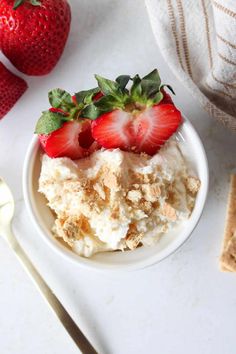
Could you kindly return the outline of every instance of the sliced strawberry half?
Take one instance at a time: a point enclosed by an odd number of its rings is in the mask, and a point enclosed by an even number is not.
[[[147,109],[139,115],[137,117],[134,122],[136,134],[135,140],[136,152],[145,152],[150,155],[153,155],[173,134],[179,126],[182,120],[180,111],[176,107],[171,104],[159,104]]]
[[[165,143],[177,129],[182,121],[181,114],[175,106],[170,95],[163,89],[166,87],[174,93],[173,89],[168,85],[162,85],[158,71],[155,69],[142,78],[138,74],[133,77],[126,75],[121,75],[113,81],[97,75],[95,75],[99,88],[103,95],[98,101],[93,102],[90,106],[86,108],[86,118],[92,119],[92,134],[95,140],[104,148],[119,148],[123,150],[138,152],[144,152],[151,155],[157,152],[161,145]],[[132,81],[132,85],[127,87],[129,81]]]
[[[37,123],[35,133],[39,134],[39,138],[46,153],[51,157],[61,157],[65,156],[75,159],[83,157],[101,147],[109,149],[114,148],[141,153],[142,152],[152,155],[166,142],[177,129],[181,122],[181,114],[174,105],[170,96],[165,92],[164,86],[174,93],[170,85],[162,85],[158,70],[154,70],[142,78],[138,74],[133,77],[126,75],[121,75],[114,81],[95,75],[99,87],[79,92],[72,96],[63,89],[55,89],[49,92],[49,98],[52,108],[43,112]],[[133,85],[127,86],[131,80]]]
[[[85,122],[73,121],[65,122],[60,128],[47,135],[43,134],[39,134],[39,139],[42,146],[44,150],[48,156],[53,158],[58,157],[68,157],[72,159],[78,159],[87,155],[94,150],[94,141],[91,137],[90,121],[83,121]],[[85,147],[85,144],[80,142],[80,137],[82,134],[82,141],[86,141],[87,145]],[[90,144],[87,141],[86,136],[88,136]]]
[[[121,148],[119,149],[139,152],[144,152],[150,155],[153,155],[177,129],[182,121],[181,114],[176,108],[176,107],[170,104],[158,104],[144,110],[139,113],[135,112],[135,113],[118,110],[103,114],[92,123],[92,134],[95,140],[102,146],[106,148]]]
[[[0,62],[0,119],[4,117],[10,110],[27,89],[27,83],[22,79],[12,73]]]
[[[92,136],[102,147],[107,148],[119,148],[124,150],[128,150],[132,145],[133,141],[132,132],[132,123],[130,117],[130,113],[118,109],[111,112],[104,114],[92,122]]]

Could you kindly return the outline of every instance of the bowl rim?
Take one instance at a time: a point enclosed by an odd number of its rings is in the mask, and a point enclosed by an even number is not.
[[[144,259],[135,261],[131,264],[104,264],[94,259],[82,257],[72,251],[68,250],[57,241],[49,238],[45,233],[42,226],[37,221],[37,217],[34,208],[30,189],[31,183],[31,173],[30,173],[33,162],[32,161],[32,156],[35,155],[38,150],[40,145],[37,136],[33,136],[26,153],[23,168],[23,176],[22,180],[23,186],[23,195],[26,207],[32,221],[38,233],[47,244],[57,253],[72,262],[78,266],[99,271],[130,271],[142,269],[158,263],[166,258],[175,252],[189,239],[197,225],[203,212],[207,197],[209,185],[209,172],[207,156],[202,142],[197,132],[188,118],[183,115],[183,122],[191,132],[192,137],[198,145],[199,155],[197,159],[202,159],[204,179],[204,183],[201,184],[201,195],[202,193],[201,203],[198,207],[197,213],[195,210],[195,217],[191,224],[190,230],[183,239],[179,240],[176,247],[175,243],[172,248],[170,244],[165,251],[165,249],[158,253]],[[164,253],[164,256],[160,257],[160,253]]]

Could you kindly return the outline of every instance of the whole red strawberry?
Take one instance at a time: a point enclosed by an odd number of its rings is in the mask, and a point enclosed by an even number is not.
[[[7,114],[7,113],[14,105],[19,98],[20,98],[27,88],[27,85],[25,81],[12,73],[0,62],[0,119]]]
[[[71,14],[70,7],[67,0],[0,0],[0,48],[5,55],[17,69],[28,75],[44,75],[49,73],[57,63],[62,54],[68,37],[71,20]]]

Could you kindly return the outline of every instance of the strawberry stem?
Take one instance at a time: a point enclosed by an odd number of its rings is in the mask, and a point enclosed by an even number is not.
[[[27,2],[28,2],[33,6],[41,6],[41,1],[35,0],[15,0],[13,8],[15,10],[24,3]]]

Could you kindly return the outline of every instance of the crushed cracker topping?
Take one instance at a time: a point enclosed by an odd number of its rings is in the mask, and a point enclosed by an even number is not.
[[[188,190],[189,191],[194,194],[195,194],[199,191],[201,183],[200,180],[195,177],[192,176],[188,176],[186,180],[186,186]]]
[[[55,212],[56,218],[53,228],[54,235],[60,238],[79,254],[88,257],[95,253],[105,251],[133,249],[141,245],[151,245],[158,241],[160,235],[164,235],[176,224],[189,217],[194,206],[196,195],[200,187],[200,181],[187,171],[186,163],[176,143],[169,143],[159,153],[152,157],[145,154],[138,155],[130,152],[123,152],[118,149],[114,150],[102,150],[95,152],[87,158],[76,161],[65,158],[50,159],[45,154],[42,161],[42,168],[39,183],[39,190],[47,197],[49,207]]]

